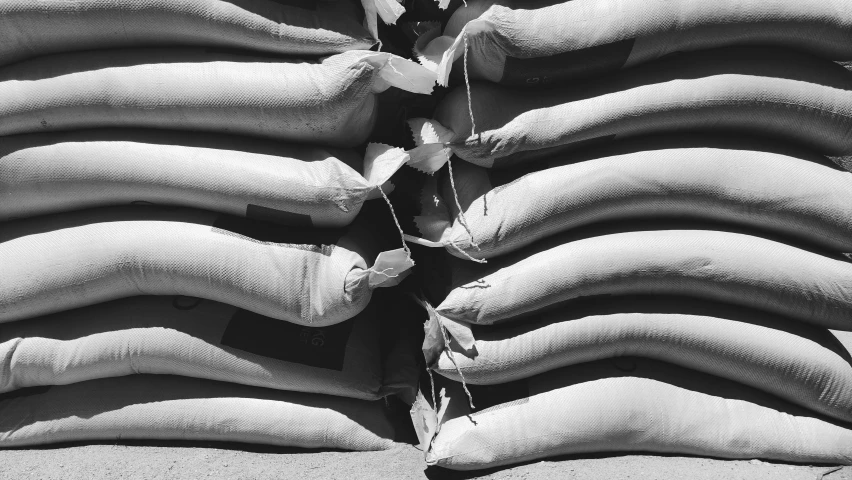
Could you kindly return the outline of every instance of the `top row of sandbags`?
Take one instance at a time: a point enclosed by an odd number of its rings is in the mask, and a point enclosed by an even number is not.
[[[392,24],[406,10],[395,0],[361,0],[363,10],[352,0],[80,0],[72,2],[33,0],[4,0],[0,5],[0,65],[47,54],[89,49],[177,46],[196,46],[245,49],[286,55],[307,56],[329,55],[351,50],[366,50],[378,43],[377,16]]]
[[[439,83],[446,85],[454,63],[458,60],[457,70],[464,68],[471,78],[513,85],[539,86],[631,67],[674,53],[739,45],[791,48],[834,60],[852,60],[852,3],[846,0],[724,0],[710,2],[691,0],[471,0],[452,14],[443,32],[435,28],[419,38],[415,50],[421,63],[438,74]]]

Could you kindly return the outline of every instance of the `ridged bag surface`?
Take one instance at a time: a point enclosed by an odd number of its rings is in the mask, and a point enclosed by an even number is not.
[[[733,133],[776,138],[810,147],[820,154],[836,156],[850,155],[852,149],[852,73],[835,62],[790,51],[765,48],[731,47],[672,56],[604,78],[579,82],[556,89],[519,91],[494,84],[471,82],[469,95],[463,86],[452,90],[438,105],[433,120],[413,119],[409,121],[418,147],[412,151],[412,166],[428,172],[437,171],[450,154],[484,167],[497,168],[552,155],[558,151],[644,135],[695,133]],[[468,94],[475,124],[472,128]]]
[[[379,399],[383,380],[378,337],[380,332],[375,307],[370,306],[352,319],[333,326],[316,328],[281,321],[217,302],[189,297],[139,296],[6,324],[0,330],[0,393],[22,388],[75,383],[94,379],[139,374],[167,374],[208,379],[283,390],[334,395],[371,400]]]
[[[476,340],[472,351],[465,351],[455,343],[451,344],[452,354],[446,350],[434,361],[433,370],[443,376],[460,382],[459,369],[468,384],[492,385],[511,382],[569,365],[623,356],[637,356],[659,360],[732,380],[761,390],[818,413],[852,424],[852,355],[828,330],[757,311],[712,303],[655,296],[650,298],[607,297],[548,312],[514,325],[475,327],[472,333]]]
[[[0,322],[18,320],[136,295],[183,295],[214,300],[280,320],[313,327],[330,326],[352,318],[367,306],[374,288],[397,284],[411,264],[401,249],[378,254],[381,238],[373,237],[375,219],[363,214],[346,229],[317,229],[279,225],[199,210],[159,207],[116,207],[52,215],[6,223],[0,226],[0,263],[5,271],[0,281]]]
[[[354,2],[334,0],[300,0],[292,1],[256,0],[77,0],[73,2],[30,0],[4,0],[0,6],[0,65],[36,56],[69,51],[111,48],[172,46],[193,46],[239,48],[288,55],[326,55],[351,50],[367,50],[377,41],[359,21],[363,14]]]
[[[569,300],[598,295],[678,295],[739,305],[790,317],[800,321],[838,330],[852,330],[852,320],[849,315],[852,304],[852,263],[840,256],[828,256],[776,241],[741,233],[710,230],[655,230],[649,225],[645,231],[633,231],[581,237],[557,236],[518,252],[492,260],[485,266],[462,260],[453,261],[451,287],[447,295],[435,310],[438,315],[454,321],[473,324],[493,324],[514,319]]]
[[[429,94],[434,83],[434,75],[415,63],[383,52],[351,51],[314,61],[306,61],[233,54],[207,49],[174,49],[105,50],[48,56],[22,62],[0,69],[0,135],[92,128],[128,127],[202,131],[256,136],[294,142],[349,147],[363,143],[371,132],[377,116],[377,94],[393,85],[409,91]]]
[[[308,448],[337,448],[347,450],[382,450],[392,448],[394,431],[384,412],[381,403],[324,395],[289,392],[169,375],[135,375],[52,387],[37,387],[0,395],[0,447],[21,447],[79,441],[180,440],[234,442]]]
[[[790,48],[836,60],[852,60],[852,6],[846,0],[721,0],[711,4],[695,0],[550,0],[539,2],[515,1],[470,0],[465,7],[455,11],[442,34],[438,28],[425,34],[417,42],[417,54],[421,62],[438,73],[442,84],[446,85],[451,69],[463,70],[462,59],[467,49],[467,74],[472,78],[512,85],[535,87],[631,67],[673,53],[737,45],[758,45]]]
[[[757,390],[721,378],[642,358],[621,357],[617,359],[581,364],[505,385],[470,389],[478,409],[470,415],[462,389],[451,386],[449,404],[437,416],[421,396],[412,413],[418,428],[428,464],[459,470],[472,470],[511,464],[558,455],[623,452],[646,452],[740,459],[763,459],[808,463],[852,464],[852,430]]]
[[[184,132],[122,129],[16,135],[0,139],[0,220],[5,220],[96,207],[136,203],[168,204],[205,209],[233,215],[262,218],[299,226],[338,227],[351,223],[366,200],[380,196],[378,189],[407,158],[403,151],[376,144],[367,149],[368,158],[363,159],[354,151],[266,142],[248,138]]]
[[[441,181],[437,203],[433,191],[423,190],[422,215],[414,218],[426,240],[437,242],[457,257],[491,258],[514,251],[548,236],[596,222],[670,218],[715,221],[750,227],[793,237],[832,251],[852,252],[852,173],[833,166],[823,158],[806,159],[779,153],[717,147],[686,147],[639,151],[578,162],[575,155],[561,154],[529,164],[539,170],[520,169],[500,170],[486,169],[464,162],[454,165],[454,179],[467,228],[458,215],[448,174]]]

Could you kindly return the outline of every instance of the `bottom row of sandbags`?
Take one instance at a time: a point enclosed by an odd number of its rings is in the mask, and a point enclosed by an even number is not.
[[[170,375],[133,375],[124,377],[102,379],[60,386],[31,387],[0,395],[0,447],[18,447],[72,441],[174,440],[227,441],[309,448],[336,448],[350,450],[382,450],[393,446],[394,428],[384,410],[384,404],[334,396],[283,391]]]
[[[422,394],[411,411],[428,464],[459,470],[472,470],[517,463],[556,455],[611,452],[644,452],[686,454],[728,458],[759,458],[783,461],[852,464],[852,428],[761,391],[732,381],[659,361],[635,357],[619,357],[562,368],[514,382],[491,386],[467,385],[476,407],[472,409],[461,384],[436,377],[439,409],[435,411]]]

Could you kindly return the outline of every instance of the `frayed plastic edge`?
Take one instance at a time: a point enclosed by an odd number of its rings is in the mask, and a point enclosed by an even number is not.
[[[367,182],[371,190],[367,198],[370,200],[380,198],[379,187],[387,194],[391,193],[394,188],[393,184],[389,182],[390,178],[404,165],[408,163],[410,157],[406,151],[400,148],[380,143],[369,143],[366,150],[364,158],[364,171],[363,176]]]
[[[397,20],[406,12],[405,7],[395,0],[372,0],[375,4],[378,14],[387,25],[395,25]]]
[[[446,389],[441,389],[440,394],[440,403],[433,406],[428,403],[422,392],[418,391],[415,401],[410,411],[410,415],[419,441],[419,447],[423,453],[427,463],[431,465],[436,462],[430,460],[431,456],[429,455],[432,448],[432,442],[439,432],[448,408],[451,398],[446,395]]]
[[[448,332],[453,331],[461,335],[461,340],[456,340],[463,349],[472,356],[475,356],[475,342],[468,326],[466,337],[463,328],[456,328],[453,321],[445,318],[436,312],[428,301],[419,300],[423,307],[427,310],[429,317],[424,326],[425,334],[422,349],[426,363],[426,367],[431,377],[431,372],[437,364],[442,354],[446,353],[458,372],[462,386],[468,398],[471,409],[474,408],[472,395],[468,389],[464,375],[457,363],[449,344],[450,340]]]
[[[364,22],[368,31],[379,44],[381,49],[381,44],[378,33],[378,23],[377,19],[381,17],[385,24],[395,24],[398,19],[405,11],[404,7],[394,0],[360,0],[365,12]]]
[[[374,86],[374,92],[379,93],[391,86],[410,92],[428,95],[432,93],[436,80],[436,74],[418,63],[387,52],[371,52],[365,54],[362,59],[377,68],[379,77],[383,82]]]
[[[411,167],[428,174],[433,174],[439,170],[449,161],[452,151],[447,145],[454,136],[453,132],[436,121],[422,118],[415,118],[408,121],[408,125],[412,132],[413,140],[417,146],[408,152],[410,158],[407,164]]]
[[[464,40],[464,32],[455,38],[448,36],[441,35],[441,29],[439,25],[419,36],[413,47],[413,52],[415,57],[421,65],[435,73],[437,81],[441,86],[447,86],[453,63],[461,57],[460,47]]]
[[[386,251],[379,254],[374,263],[373,267],[369,269],[369,288],[389,287],[396,286],[406,277],[411,273],[410,270],[415,264],[411,258],[410,253],[406,248],[402,248],[394,250]]]
[[[379,143],[369,143],[365,152],[364,171],[364,176],[370,185],[371,191],[367,198],[375,198],[375,192],[384,199],[389,209],[396,227],[400,235],[403,251],[407,257],[405,261],[399,265],[407,265],[406,270],[414,265],[411,252],[406,241],[406,235],[401,226],[392,203],[387,195],[389,189],[385,185],[397,170],[408,161],[408,154],[402,149]],[[371,275],[370,282],[370,287],[381,286],[385,283]],[[397,263],[388,265],[394,269],[388,276],[395,277],[400,268]],[[374,272],[386,276],[387,265]],[[391,252],[384,252],[388,254],[385,258],[386,262],[391,260]],[[374,265],[373,269],[378,268]]]

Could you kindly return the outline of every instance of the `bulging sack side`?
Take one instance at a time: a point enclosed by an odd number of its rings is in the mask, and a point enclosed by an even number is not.
[[[622,452],[646,452],[680,454],[739,459],[759,458],[792,462],[852,464],[852,432],[847,425],[835,422],[752,388],[717,377],[642,358],[621,357],[614,359],[577,365],[516,382],[492,387],[470,387],[475,399],[480,399],[475,411],[468,408],[458,384],[448,385],[437,414],[421,394],[412,412],[428,464],[458,470],[473,470],[512,464],[559,455]]]
[[[421,215],[414,218],[425,244],[439,246],[460,258],[488,259],[512,252],[549,236],[597,222],[667,219],[688,219],[740,225],[788,236],[836,252],[852,252],[852,173],[830,165],[824,158],[821,162],[779,153],[715,147],[687,147],[646,150],[580,161],[573,155],[556,155],[531,164],[538,169],[487,169],[464,162],[454,165],[452,183],[446,170],[439,182],[427,181],[421,200]],[[454,202],[453,183],[456,188],[463,216]]]
[[[188,46],[236,48],[287,55],[327,55],[350,50],[367,50],[379,40],[360,23],[362,14],[353,2],[334,0],[318,0],[279,2],[267,0],[156,0],[134,1],[110,0],[77,0],[72,5],[65,2],[45,2],[37,0],[5,0],[0,7],[0,64],[6,64],[32,57],[63,52],[112,48]]]
[[[0,227],[0,263],[5,271],[0,281],[0,322],[13,321],[136,295],[181,295],[204,298],[232,305],[265,316],[312,327],[330,326],[354,317],[367,306],[374,288],[397,285],[414,264],[403,249],[379,252],[381,238],[376,238],[376,216],[363,213],[346,229],[317,229],[286,226],[192,209],[136,206],[95,209],[9,222]]]
[[[43,57],[8,66],[0,70],[0,136],[29,133],[91,128],[152,128],[250,135],[286,141],[340,147],[351,147],[365,142],[375,123],[377,112],[376,94],[394,86],[411,92],[429,94],[434,84],[434,74],[414,62],[383,52],[349,51],[314,62],[233,54],[205,49],[138,49],[93,51]]]
[[[837,63],[791,51],[765,48],[732,47],[673,56],[604,78],[575,83],[558,89],[518,91],[493,84],[471,82],[469,92],[463,87],[455,88],[442,100],[431,119],[416,118],[409,121],[417,147],[411,153],[411,165],[429,173],[437,171],[453,154],[466,161],[488,168],[498,168],[550,156],[561,151],[645,135],[696,133],[734,133],[781,139],[809,147],[823,155],[842,156],[852,154],[852,74]]]
[[[88,208],[136,203],[166,204],[197,208],[298,226],[341,227],[351,223],[367,199],[380,197],[379,187],[391,191],[390,177],[408,158],[403,150],[371,143],[363,160],[353,151],[259,141],[255,139],[191,133],[120,129],[19,135],[0,138],[0,190],[4,198],[0,205],[0,221]]]
[[[592,0],[551,0],[531,3],[525,0],[471,0],[454,12],[443,32],[436,28],[422,35],[416,43],[415,52],[420,62],[437,73],[441,85],[447,85],[451,69],[463,70],[471,78],[511,85],[538,87],[631,67],[674,53],[738,45],[773,46],[798,50],[836,60],[852,60],[852,6],[844,0],[809,0],[794,2],[783,0],[722,0],[711,4],[694,0],[610,0],[603,2]]]
[[[394,428],[386,416],[381,403],[324,395],[289,392],[169,375],[135,375],[50,387],[37,387],[0,395],[0,447],[22,447],[80,441],[177,440],[234,442],[308,448],[335,448],[360,451],[383,450],[393,447]]]
[[[443,347],[439,357],[433,359],[431,368],[442,376],[469,384],[488,385],[507,383],[566,366],[627,355],[659,360],[735,381],[777,396],[792,403],[841,421],[852,422],[852,366],[849,361],[850,352],[827,330],[758,311],[699,301],[654,296],[650,298],[621,297],[613,299],[584,302],[535,316],[515,325],[472,327],[475,342],[469,351],[455,342]]]
[[[493,324],[511,320],[569,300],[598,295],[679,295],[739,305],[789,317],[803,322],[839,330],[852,330],[849,312],[852,305],[852,265],[844,258],[827,256],[775,241],[740,233],[705,230],[647,230],[573,238],[557,236],[518,252],[491,261],[485,266],[462,260],[453,261],[451,287],[446,297],[435,309],[437,314],[451,321],[472,324]]]
[[[141,296],[123,299],[37,318],[4,324],[0,337],[0,393],[31,387],[71,384],[89,380],[137,374],[164,374],[207,379],[283,390],[334,395],[370,400],[379,399],[383,378],[378,339],[380,331],[375,307],[371,305],[351,320],[327,327],[309,327],[281,321],[228,305],[192,297]]]

